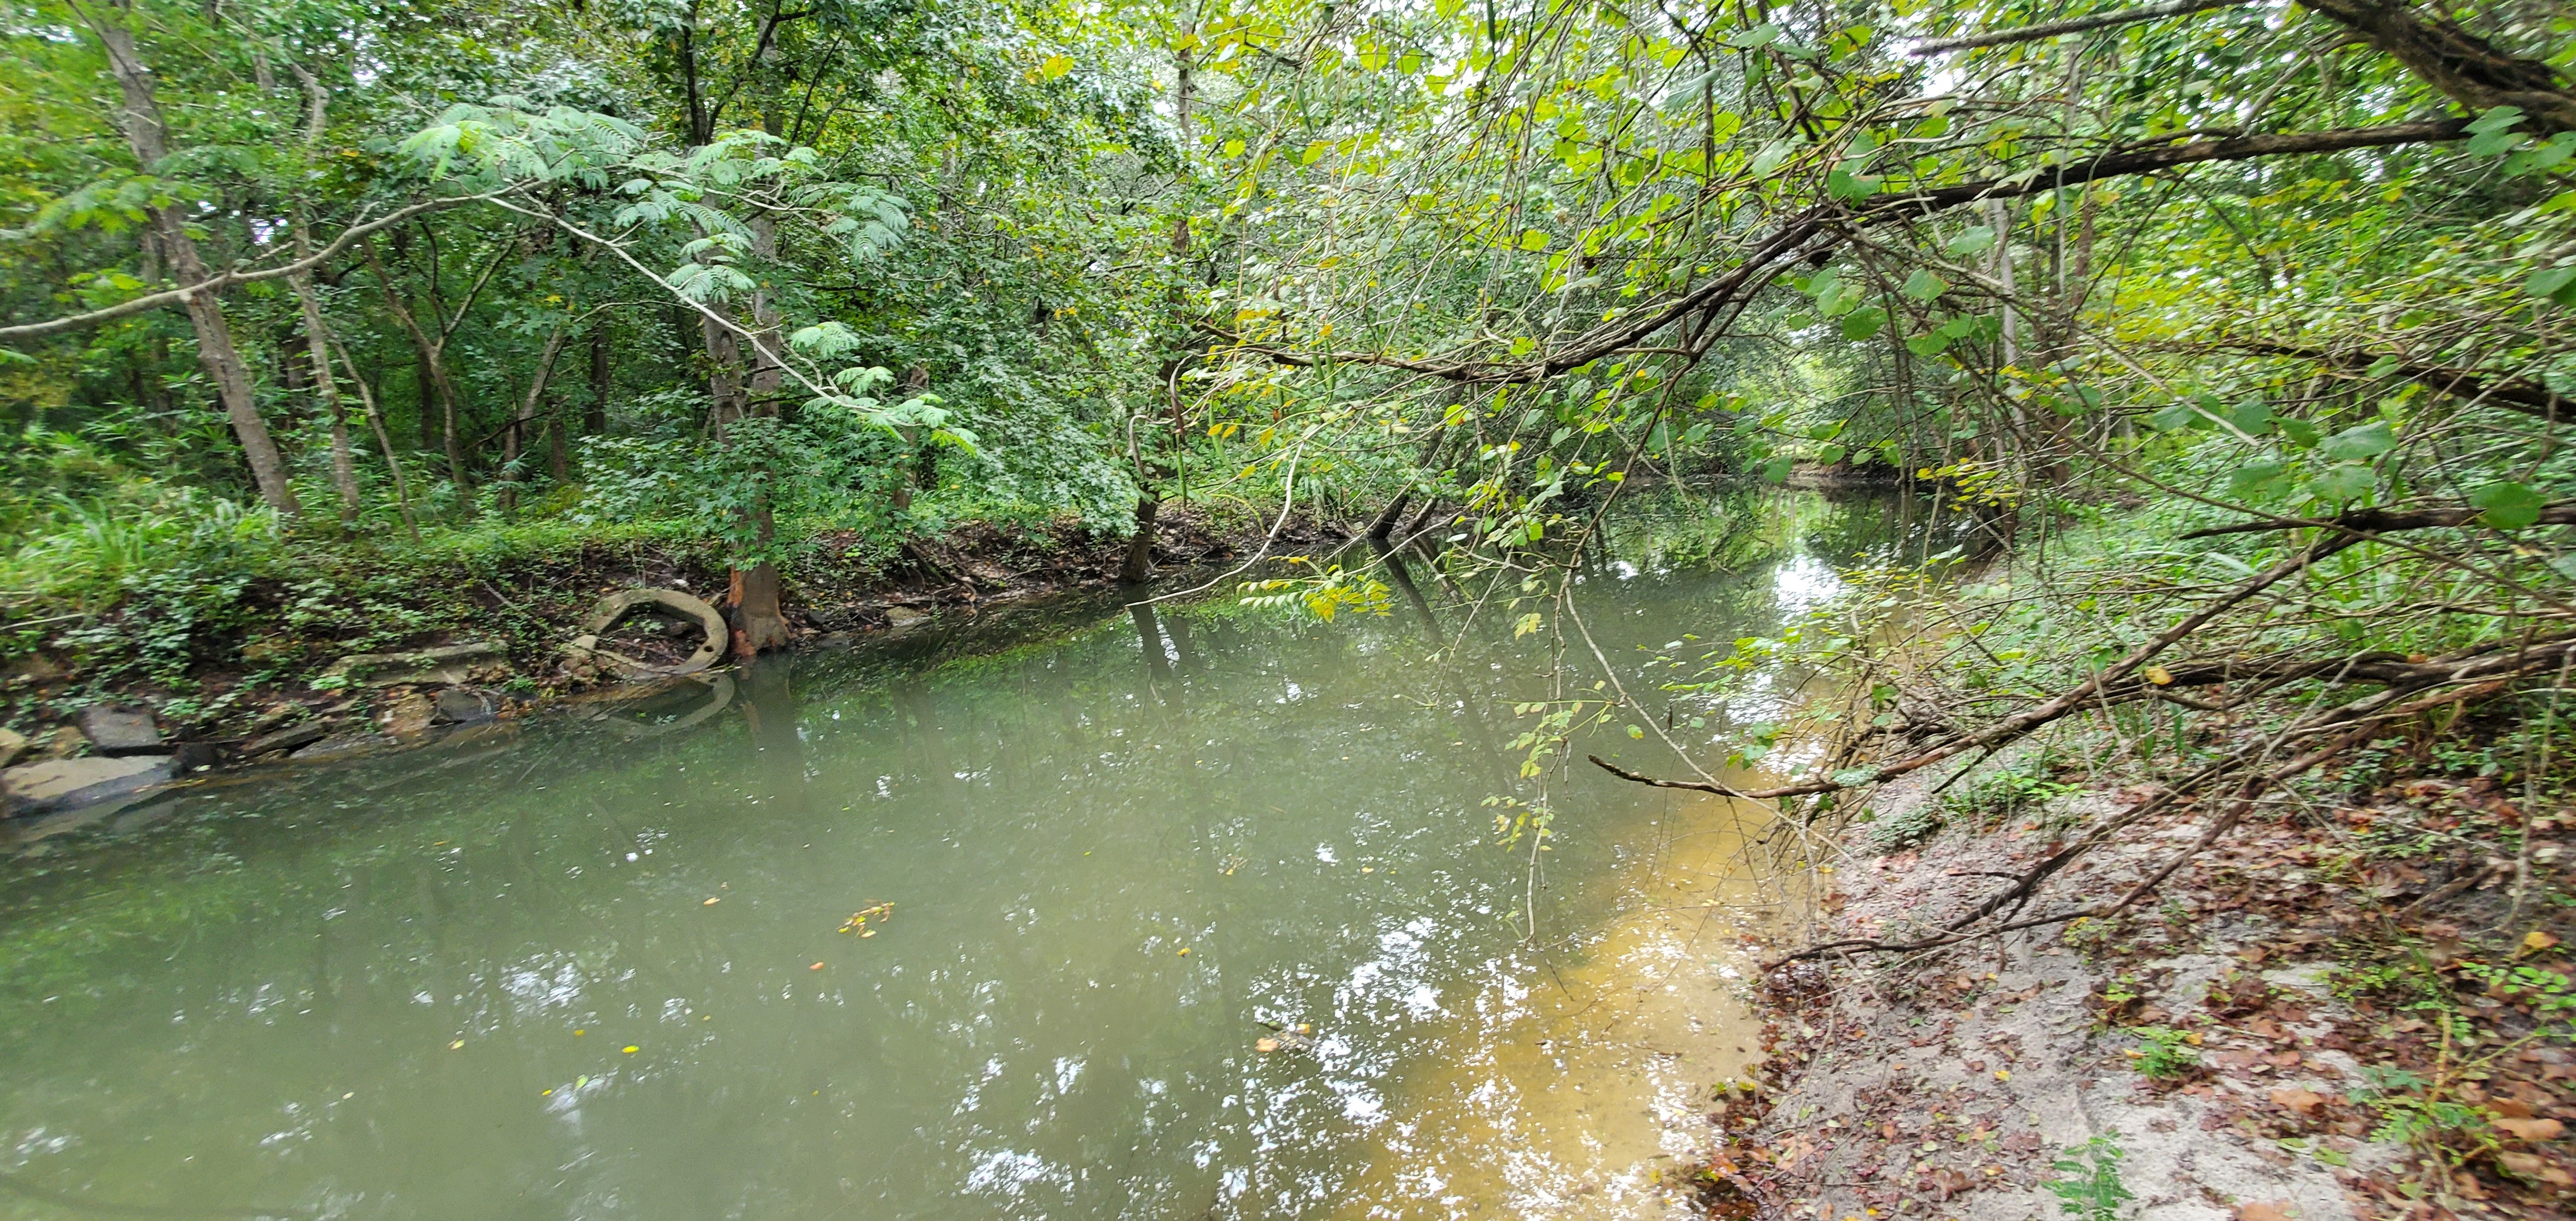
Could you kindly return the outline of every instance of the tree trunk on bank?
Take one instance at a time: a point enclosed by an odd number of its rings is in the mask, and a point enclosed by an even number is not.
[[[717,363],[714,387],[720,401],[729,389],[735,396],[734,419],[746,414],[775,419],[781,415],[783,375],[779,313],[765,287],[756,289],[752,298],[751,369],[747,384],[741,380],[736,357]],[[781,578],[774,564],[764,559],[747,569],[734,569],[730,574],[728,604],[732,611],[734,649],[744,658],[785,646],[792,636],[781,607]],[[752,221],[754,260],[764,266],[776,256],[775,218],[760,216]],[[752,511],[753,535],[764,550],[775,537],[773,513],[764,499]],[[736,335],[708,320],[710,351],[740,352]]]
[[[1132,584],[1148,580],[1153,573],[1152,557],[1161,497],[1146,466],[1138,454],[1139,499],[1135,511],[1136,530],[1121,567],[1120,580]],[[1186,299],[1180,285],[1190,248],[1189,218],[1186,210],[1174,219],[1170,247],[1174,266],[1167,301],[1174,327],[1186,343],[1193,337],[1185,313]],[[1187,358],[1186,353],[1167,359],[1160,372],[1172,434],[1170,441],[1177,464],[1182,441],[1182,411],[1177,386],[1178,375]],[[1194,58],[1186,46],[1176,53],[1176,119],[1185,147],[1190,139],[1190,113],[1194,82]]]
[[[248,370],[235,345],[219,301],[209,292],[189,294],[184,303],[196,337],[200,362],[214,386],[264,502],[285,514],[300,511],[279,451],[257,409]],[[91,26],[101,40],[122,94],[122,127],[142,172],[153,173],[167,154],[167,131],[154,95],[149,70],[139,61],[130,30],[120,25],[98,21]],[[181,285],[200,283],[211,276],[182,219],[172,208],[150,208],[146,214],[172,277]]]
[[[1149,579],[1153,573],[1152,552],[1157,536],[1156,526],[1161,500],[1149,492],[1140,496],[1135,509],[1135,532],[1131,537],[1120,571],[1120,581],[1137,585]]]

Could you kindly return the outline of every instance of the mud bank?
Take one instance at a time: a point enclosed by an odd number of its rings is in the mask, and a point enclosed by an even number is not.
[[[2466,817],[2520,817],[2486,780],[2419,779],[2361,794],[2343,809],[2287,808],[2198,854],[2148,902],[2117,919],[2047,926],[1914,954],[1843,952],[1779,966],[1765,981],[1764,1096],[1717,1114],[1730,1142],[1696,1182],[1717,1215],[2010,1221],[2059,1215],[2161,1221],[2310,1221],[2409,1216],[2563,1216],[2576,1191],[2565,1131],[2576,1124],[2576,1073],[2562,1010],[2564,905],[2509,903],[2500,862],[2427,856],[2390,869],[2351,849],[2376,831],[2454,828]],[[1885,828],[1940,820],[1942,799],[1926,777],[1884,790],[1824,874],[1823,918],[1806,944],[1927,937],[2092,822],[2151,796],[2149,787],[2062,794],[1998,825],[1949,829],[1890,853]],[[2067,892],[2118,895],[2192,845],[2204,826],[2188,808],[2095,851],[2024,915],[2059,909]],[[2565,890],[2559,847],[2570,823],[2544,816],[2528,822],[2544,882]],[[2530,972],[2522,987],[2488,984],[2497,963]]]

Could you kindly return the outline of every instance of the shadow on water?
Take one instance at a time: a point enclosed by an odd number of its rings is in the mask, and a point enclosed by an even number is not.
[[[1431,558],[1390,555],[1391,615],[1321,625],[1220,600],[1175,608],[1073,598],[682,681],[625,704],[576,706],[383,759],[254,774],[181,792],[0,864],[0,1218],[105,1215],[118,1208],[359,1218],[1052,1217],[1638,1215],[1652,1168],[1705,1135],[1694,1099],[1742,1066],[1739,932],[1760,919],[1739,855],[1742,811],[1573,771],[1555,783],[1561,819],[1525,940],[1525,854],[1499,850],[1490,799],[1522,791],[1512,703],[1546,691],[1548,655],[1491,609],[1471,617]],[[1776,628],[1891,537],[1879,508],[1798,495],[1720,498],[1676,490],[1628,511],[1580,594],[1595,634],[1634,690],[1651,691],[1683,632],[1714,641]],[[1652,766],[1640,743],[1619,734],[1575,745]],[[1680,707],[1713,727],[1767,710]]]

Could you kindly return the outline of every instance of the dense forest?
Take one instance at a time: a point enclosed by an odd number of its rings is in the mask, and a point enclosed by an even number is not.
[[[22,619],[74,623],[141,596],[213,620],[240,591],[193,605],[186,589],[338,556],[561,548],[634,534],[720,543],[746,648],[784,644],[778,569],[825,539],[885,553],[964,521],[1060,522],[1131,539],[1124,576],[1147,575],[1164,504],[1284,510],[1501,553],[1585,533],[1591,511],[1630,474],[1873,469],[1942,489],[1994,546],[2142,496],[2155,512],[2227,507],[2264,531],[2356,512],[2452,532],[2401,546],[2451,591],[2367,628],[2387,639],[2452,632],[2454,608],[2555,614],[2547,550],[2502,533],[2557,521],[2553,429],[2576,282],[2566,175],[2576,144],[2566,13],[2537,2],[2445,14],[2393,3],[2150,5],[2076,14],[2004,4],[1709,6],[1090,8],[876,4],[621,6],[120,5],[87,1],[12,9],[6,254],[7,588]],[[1304,591],[1319,608],[1382,595],[1365,572],[1324,572]],[[117,653],[127,642],[25,627],[14,647]],[[206,660],[201,642],[162,644],[160,678]],[[2316,626],[2350,642],[2364,617],[2319,607]]]

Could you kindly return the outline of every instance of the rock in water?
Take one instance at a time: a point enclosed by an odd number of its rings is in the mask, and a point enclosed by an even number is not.
[[[440,692],[434,700],[434,709],[437,721],[464,724],[477,723],[494,719],[497,713],[497,701],[484,693],[461,687],[452,687]]]
[[[95,757],[44,761],[0,771],[0,784],[5,784],[12,815],[30,815],[70,809],[120,797],[169,780],[172,764],[166,756],[133,756],[118,758]]]
[[[160,752],[164,749],[162,739],[150,713],[134,709],[94,705],[80,711],[77,717],[78,727],[98,753],[111,756]]]

